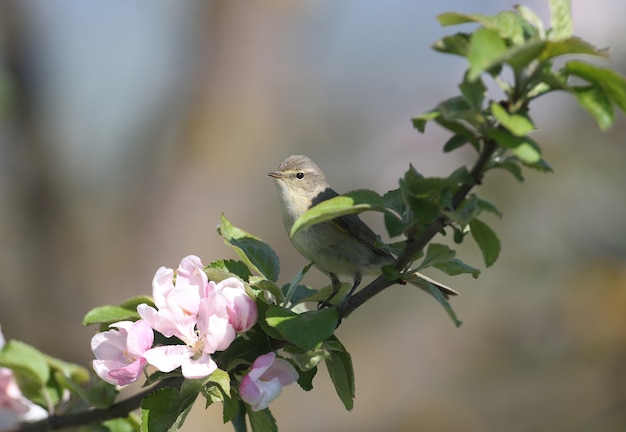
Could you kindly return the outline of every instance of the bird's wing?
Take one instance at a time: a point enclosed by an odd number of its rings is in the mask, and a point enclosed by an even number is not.
[[[369,226],[362,221],[357,215],[352,214],[338,217],[332,220],[338,227],[346,232],[355,239],[363,243],[382,256],[393,258],[390,252],[385,248],[383,243],[379,240],[377,235],[371,230]]]
[[[363,222],[358,216],[354,214],[336,217],[330,223],[335,223],[338,228],[344,231],[357,240],[363,243],[382,256],[393,258],[391,254],[385,247],[368,225]],[[317,196],[313,201],[314,205],[339,195],[338,193],[331,188],[327,188]]]

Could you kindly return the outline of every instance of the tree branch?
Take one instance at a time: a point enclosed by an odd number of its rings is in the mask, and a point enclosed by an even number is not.
[[[443,215],[435,219],[432,224],[421,230],[417,236],[407,240],[407,245],[403,253],[398,256],[393,266],[397,271],[402,272],[413,261],[413,257],[427,245],[448,223],[447,218]],[[462,184],[452,200],[452,210],[457,209],[467,196],[473,187],[481,184],[484,173],[488,164],[497,148],[497,144],[494,141],[485,139],[483,148],[470,172],[472,178],[471,182]],[[365,287],[350,297],[338,304],[338,309],[340,320],[344,318],[373,297],[397,282],[388,279],[381,275]]]
[[[176,377],[163,380],[159,382],[154,386],[128,398],[114,404],[107,408],[95,409],[59,416],[51,416],[36,422],[20,424],[7,432],[41,432],[54,431],[78,427],[96,423],[100,423],[109,419],[126,417],[134,410],[140,407],[143,398],[156,391],[163,388],[170,387],[179,388],[184,381],[184,377]]]

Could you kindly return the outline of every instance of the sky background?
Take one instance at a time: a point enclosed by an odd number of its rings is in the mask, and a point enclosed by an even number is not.
[[[443,35],[475,27],[441,28],[434,17],[445,11],[492,13],[511,9],[515,2],[491,1],[326,0],[186,1],[23,0],[0,3],[0,324],[6,339],[17,338],[64,359],[88,365],[92,358],[88,343],[95,329],[80,326],[84,314],[93,307],[151,292],[151,279],[158,266],[176,267],[182,257],[195,253],[206,263],[235,255],[214,231],[220,215],[271,244],[281,258],[281,283],[289,281],[307,263],[290,245],[281,223],[275,187],[266,174],[291,154],[306,154],[318,163],[337,192],[366,187],[382,193],[394,187],[411,162],[422,174],[444,176],[475,157],[470,150],[442,154],[447,133],[431,125],[423,136],[412,128],[410,119],[455,94],[466,65],[461,58],[432,52],[430,45]],[[504,249],[495,267],[485,270],[476,247],[470,244],[458,248],[461,259],[484,270],[479,279],[437,277],[463,293],[453,304],[464,325],[456,329],[439,306],[418,290],[400,286],[388,290],[344,321],[337,335],[352,354],[356,376],[355,409],[346,413],[321,369],[310,393],[290,386],[271,407],[281,430],[374,431],[530,431],[618,431],[626,422],[626,203],[624,192],[626,181],[626,123],[620,114],[613,128],[604,134],[569,96],[556,94],[539,100],[530,110],[538,129],[534,136],[556,172],[547,175],[525,170],[526,182],[520,185],[506,173],[489,173],[478,193],[502,209],[504,218],[486,218],[499,235]],[[620,0],[572,1],[576,34],[599,47],[611,46],[611,61],[603,64],[626,74],[626,3]],[[221,424],[221,407],[197,405],[183,430],[232,430]],[[548,1],[535,0],[524,2],[549,21]],[[312,270],[305,281],[316,287],[328,283],[321,273]],[[379,215],[365,215],[367,222],[382,230]],[[501,97],[491,85],[491,98]]]

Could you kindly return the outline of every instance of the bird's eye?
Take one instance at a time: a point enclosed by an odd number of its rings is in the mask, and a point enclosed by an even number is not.
[[[296,173],[296,178],[299,179],[299,180],[304,178],[304,174],[303,172],[300,172]]]

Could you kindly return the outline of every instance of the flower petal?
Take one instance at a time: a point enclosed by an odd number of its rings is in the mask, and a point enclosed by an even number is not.
[[[182,364],[182,373],[186,378],[191,379],[202,378],[207,376],[214,372],[217,368],[217,364],[213,360],[208,354],[203,354],[198,360],[194,360],[190,358],[186,359]]]
[[[144,357],[148,362],[162,372],[170,372],[181,366],[183,362],[191,357],[193,353],[186,345],[168,345],[166,346],[162,346],[150,349],[144,353]]]

